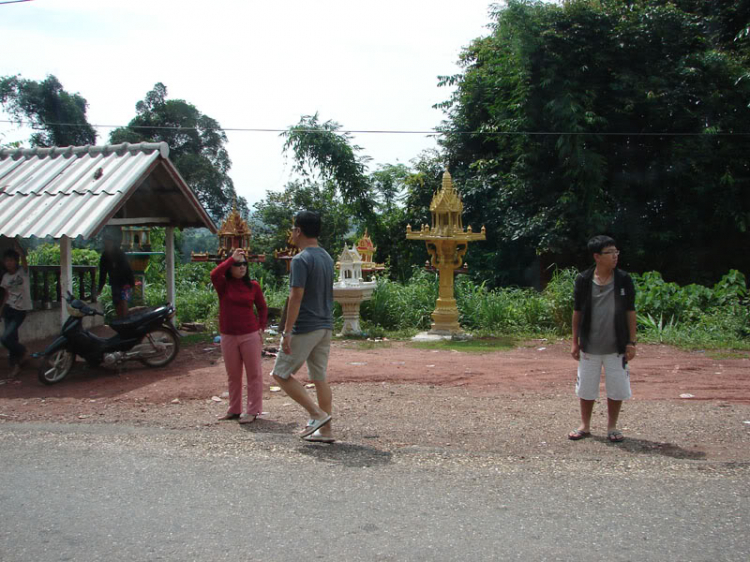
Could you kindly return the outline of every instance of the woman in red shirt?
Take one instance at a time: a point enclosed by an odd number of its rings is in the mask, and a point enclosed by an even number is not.
[[[219,297],[219,321],[222,352],[228,377],[229,409],[220,419],[225,420],[239,419],[239,423],[252,423],[262,411],[262,399],[263,395],[261,359],[263,336],[267,323],[268,309],[260,285],[249,277],[247,260],[243,250],[236,249],[232,256],[217,266],[211,273],[211,279]],[[246,411],[242,415],[242,383],[243,363],[247,378],[247,392]],[[257,311],[257,318],[253,309],[253,305]]]

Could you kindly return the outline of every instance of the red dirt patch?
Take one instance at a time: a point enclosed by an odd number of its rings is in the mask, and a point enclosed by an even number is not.
[[[533,341],[509,351],[486,353],[470,353],[414,349],[406,342],[386,342],[373,349],[361,349],[355,341],[336,341],[330,357],[329,378],[333,384],[387,382],[467,388],[482,394],[528,396],[572,395],[577,365],[570,356],[568,342]],[[82,399],[163,403],[176,398],[186,399],[209,398],[224,391],[226,387],[225,373],[218,345],[200,344],[182,349],[177,359],[165,369],[147,369],[138,363],[128,364],[120,371],[102,368],[89,368],[80,361],[66,380],[54,386],[44,386],[36,380],[35,361],[28,361],[20,382],[8,382],[0,387],[0,401],[13,400],[16,412],[24,399],[55,398],[56,407],[65,408],[66,403],[74,404]],[[631,373],[635,400],[680,400],[680,394],[693,394],[692,400],[714,400],[750,404],[750,357],[727,359],[712,359],[704,353],[681,351],[667,346],[639,345],[639,356],[632,362]],[[271,373],[273,358],[264,358],[264,373]],[[0,367],[0,378],[7,376],[7,366]],[[270,383],[269,377],[265,382],[266,392]]]

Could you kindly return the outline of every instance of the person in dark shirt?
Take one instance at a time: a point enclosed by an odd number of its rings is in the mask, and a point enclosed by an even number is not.
[[[132,295],[132,289],[135,284],[135,280],[127,258],[119,246],[120,238],[116,232],[108,231],[104,237],[104,251],[100,259],[99,287],[97,291],[101,292],[108,275],[111,289],[113,303],[118,317],[123,318],[128,315],[128,302]]]
[[[629,363],[636,357],[636,335],[637,319],[635,309],[635,285],[630,275],[617,267],[620,252],[611,237],[600,235],[590,239],[588,249],[594,259],[594,265],[576,278],[574,290],[574,310],[572,322],[572,342],[571,355],[578,363],[576,391],[580,403],[581,425],[569,433],[568,439],[579,440],[591,435],[590,426],[594,403],[598,397],[602,368],[605,372],[608,418],[607,437],[610,442],[616,443],[623,442],[624,436],[617,426],[622,402],[632,396],[629,373]]]

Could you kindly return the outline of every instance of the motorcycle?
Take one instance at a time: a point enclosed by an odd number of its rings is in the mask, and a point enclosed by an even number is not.
[[[177,356],[179,349],[179,334],[170,322],[176,311],[174,306],[169,304],[112,321],[108,325],[117,333],[109,338],[98,337],[83,327],[83,318],[87,316],[105,316],[100,312],[74,297],[69,292],[66,298],[69,315],[62,328],[62,334],[43,351],[32,355],[40,360],[38,379],[47,386],[62,381],[70,372],[74,365],[76,356],[82,357],[90,365],[114,366],[130,360],[137,360],[150,367],[163,367],[169,363]]]

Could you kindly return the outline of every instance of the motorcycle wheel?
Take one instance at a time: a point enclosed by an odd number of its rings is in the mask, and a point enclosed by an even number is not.
[[[161,367],[167,365],[176,357],[179,350],[179,339],[172,331],[166,328],[157,328],[146,334],[138,345],[143,349],[153,349],[155,346],[154,354],[138,359],[144,364],[150,367]]]
[[[70,373],[75,362],[75,354],[65,349],[61,349],[40,359],[40,363],[38,371],[38,378],[43,384],[50,385],[60,382]]]

